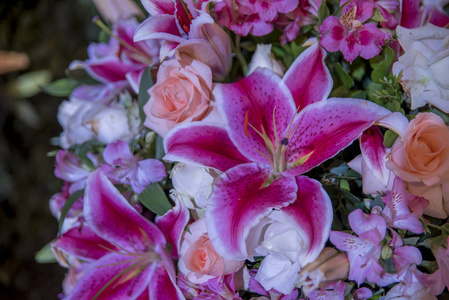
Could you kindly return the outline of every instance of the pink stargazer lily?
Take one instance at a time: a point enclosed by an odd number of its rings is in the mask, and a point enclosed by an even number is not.
[[[217,85],[214,91],[215,98],[223,114],[227,120],[228,128],[200,122],[179,126],[165,136],[164,143],[167,160],[193,163],[214,168],[224,172],[209,199],[206,211],[206,219],[209,236],[218,253],[227,259],[242,260],[249,256],[245,243],[249,230],[274,209],[280,209],[294,202],[304,189],[312,188],[313,181],[304,176],[299,186],[295,177],[308,171],[335,155],[350,144],[365,130],[382,119],[391,116],[391,112],[371,102],[357,99],[326,99],[332,87],[332,79],[324,63],[325,51],[315,44],[299,56],[282,79],[267,69],[258,70],[239,82]],[[327,240],[330,226],[318,226],[310,219],[302,222],[307,238],[321,242],[310,243],[306,251],[316,258]],[[329,200],[323,197],[315,202],[318,208],[312,218],[320,220],[332,220]]]
[[[55,246],[62,248],[72,254],[92,261],[87,267],[84,275],[64,299],[158,299],[184,299],[181,292],[174,283],[175,273],[173,262],[165,249],[166,241],[163,234],[155,224],[146,219],[135,210],[99,169],[90,175],[86,185],[86,191],[84,201],[84,213],[88,228],[75,232],[67,232],[68,236],[60,238]],[[100,252],[98,244],[104,245]]]

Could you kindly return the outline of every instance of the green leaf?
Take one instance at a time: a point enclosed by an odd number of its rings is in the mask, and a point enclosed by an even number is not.
[[[147,208],[158,215],[163,215],[172,208],[172,206],[160,185],[157,183],[152,183],[143,191],[138,196],[139,201]]]
[[[365,91],[361,90],[357,90],[355,91],[350,94],[350,98],[353,98],[362,99],[366,100],[366,96],[367,96]]]
[[[42,87],[43,91],[48,94],[53,96],[60,97],[67,97],[72,93],[73,89],[77,86],[77,82],[73,79],[69,78],[62,78],[64,79],[57,80],[49,84]]]
[[[411,237],[409,238],[404,238],[403,241],[404,245],[408,245],[415,246],[418,241],[419,241],[420,237]]]
[[[57,262],[57,261],[52,251],[51,250],[51,243],[53,243],[53,241],[51,241],[38,251],[38,252],[35,256],[35,260],[39,263],[43,264],[48,263],[53,263]]]
[[[387,76],[388,76],[389,70],[394,60],[396,55],[394,50],[389,47],[385,47],[381,53],[381,54],[369,60],[370,64],[373,69],[372,73],[371,74],[372,80],[377,83],[379,83],[381,78],[382,79]]]
[[[348,191],[348,192],[350,191],[350,187],[348,181],[343,179],[341,180],[340,180],[339,184],[341,189],[344,190]]]
[[[347,90],[349,90],[354,86],[354,82],[352,78],[343,68],[340,63],[336,63],[336,70],[339,77],[342,80],[343,84]]]
[[[398,136],[394,131],[388,130],[385,133],[383,143],[384,146],[388,148],[391,148]]]
[[[138,99],[139,107],[139,114],[141,122],[145,122],[145,114],[143,110],[143,106],[146,104],[149,99],[148,89],[150,89],[153,85],[152,77],[151,75],[151,71],[152,67],[149,67],[144,70],[140,82]]]
[[[83,190],[79,190],[73,193],[66,201],[62,209],[60,218],[59,219],[59,232],[61,235],[61,230],[65,219],[67,215],[67,214],[77,200],[83,195],[84,191],[84,188]]]
[[[13,82],[10,88],[10,93],[19,98],[27,98],[33,96],[37,94],[41,91],[42,86],[44,86],[50,83],[52,79],[52,73],[48,70],[41,70],[27,73],[17,78],[17,80]]]
[[[325,0],[323,0],[320,5],[320,6],[318,10],[318,18],[320,23],[322,23],[324,19],[326,19],[329,15],[330,17],[330,11],[327,5]]]
[[[165,153],[163,143],[163,139],[161,136],[157,135],[156,137],[155,146],[155,158],[159,160],[161,160],[165,155]]]
[[[419,265],[425,268],[430,272],[432,273],[436,271],[438,268],[438,263],[435,261],[431,261],[423,260],[421,264]]]
[[[378,7],[375,7],[374,10],[373,14],[370,19],[373,21],[378,22],[384,22],[388,20],[384,19]]]

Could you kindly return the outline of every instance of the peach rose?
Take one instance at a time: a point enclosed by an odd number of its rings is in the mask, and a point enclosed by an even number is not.
[[[219,256],[215,250],[207,234],[205,222],[205,218],[203,217],[190,225],[189,226],[189,231],[184,232],[182,243],[181,241],[180,257],[178,264],[179,270],[185,275],[187,279],[196,284],[200,284],[214,277],[219,277],[225,275],[231,274],[240,270],[244,263],[244,261],[231,261]]]
[[[439,218],[447,218],[449,210],[449,128],[440,117],[432,113],[419,113],[409,124],[406,129],[403,139],[398,139],[393,146],[389,159],[386,164],[387,168],[393,171],[394,174],[404,180],[407,184],[409,192],[417,196],[424,197],[430,201],[429,207],[425,210],[425,214]]]
[[[203,119],[212,109],[211,103],[212,73],[210,68],[205,64],[196,60],[182,60],[172,59],[161,64],[157,74],[157,81],[155,85],[148,90],[150,98],[143,108],[147,118],[143,124],[163,137],[172,128],[179,124]]]

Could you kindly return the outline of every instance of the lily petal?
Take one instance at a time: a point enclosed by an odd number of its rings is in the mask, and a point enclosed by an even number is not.
[[[333,87],[333,81],[330,73],[324,62],[326,55],[326,51],[318,45],[320,43],[315,43],[298,56],[285,74],[283,80],[291,92],[297,107],[301,109],[312,103],[327,99]]]
[[[165,237],[168,243],[173,243],[172,255],[174,258],[178,258],[178,249],[180,249],[180,243],[182,234],[188,222],[190,217],[189,210],[179,200],[175,199],[175,206],[169,211],[164,215],[156,218],[155,222],[164,234]]]
[[[92,173],[87,181],[84,200],[84,213],[87,222],[95,233],[107,241],[112,242],[128,250],[133,251],[134,249],[146,251],[150,247],[157,245],[165,245],[165,239],[163,235],[157,227],[133,209],[129,203],[99,169]]]
[[[224,127],[205,124],[202,122],[197,122],[178,126],[167,134],[164,139],[164,146],[166,154],[163,159],[167,161],[173,161],[184,162],[214,168],[221,171],[225,171],[237,165],[250,161],[242,155],[230,139],[228,133]]]
[[[151,39],[161,39],[175,42],[180,43],[186,40],[180,36],[179,30],[176,24],[176,20],[174,15],[154,15],[142,22],[137,28],[134,35],[134,42]]]
[[[246,260],[249,256],[246,247],[245,241],[250,229],[256,225],[262,217],[268,214],[274,209],[278,209],[286,206],[296,199],[297,186],[294,177],[284,177],[277,179],[268,186],[264,186],[271,174],[271,167],[265,166],[261,166],[255,163],[250,163],[238,166],[229,170],[220,176],[220,180],[216,185],[206,208],[206,224],[208,231],[209,237],[217,253],[229,260]],[[227,223],[227,227],[222,225]]]
[[[278,75],[267,69],[263,68],[257,70],[247,77],[237,82],[230,84],[220,84],[216,86],[213,93],[220,109],[227,120],[230,129],[229,133],[230,137],[239,150],[246,156],[254,161],[268,164],[269,162],[265,156],[271,157],[263,138],[251,127],[256,128],[260,133],[265,134],[274,145],[279,144],[276,140],[276,134],[274,128],[275,123],[278,139],[285,138],[280,135],[285,132],[295,113],[295,108],[292,96],[287,87]]]
[[[369,169],[378,181],[382,182],[385,187],[387,187],[390,175],[390,171],[386,168],[385,163],[387,155],[388,154],[385,147],[383,145],[383,136],[380,130],[377,126],[372,126],[367,130],[363,133],[360,139],[360,146],[364,161]]]
[[[152,0],[142,0],[142,4],[151,16],[157,15],[161,15],[165,14],[170,15],[174,15],[175,11],[175,1],[171,0],[160,0],[156,1]]]
[[[58,238],[56,240],[51,247],[55,247],[78,258],[89,261],[98,259],[111,252],[118,249],[117,247],[101,238],[92,231],[87,225],[82,225],[84,226],[74,228],[66,232]]]
[[[110,253],[93,263],[87,270],[83,277],[77,283],[72,291],[63,299],[74,300],[90,300],[94,298],[98,300],[103,299],[114,299],[121,300],[137,298],[148,286],[154,271],[154,264],[142,270],[134,276],[123,282],[122,281],[136,269],[132,267],[134,261],[130,261],[130,257],[126,255],[115,253]]]
[[[293,123],[292,127],[296,129],[288,142],[288,148],[285,154],[286,161],[289,169],[284,173],[291,176],[296,176],[308,171],[319,164],[335,155],[341,150],[347,147],[367,129],[373,125],[375,121],[392,113],[388,110],[379,106],[372,102],[358,99],[342,98],[331,98],[323,101],[312,103],[302,110],[296,117]]]
[[[296,181],[298,187],[297,198],[295,202],[282,209],[294,222],[299,231],[303,233],[309,240],[308,249],[301,254],[299,260],[302,267],[314,261],[319,255],[329,237],[333,217],[333,213],[331,200],[318,181],[309,178],[305,176],[297,176]]]
[[[185,299],[185,298],[178,287],[172,280],[163,264],[160,263],[156,265],[155,271],[151,279],[149,286],[149,299],[164,299],[177,300],[181,300]]]

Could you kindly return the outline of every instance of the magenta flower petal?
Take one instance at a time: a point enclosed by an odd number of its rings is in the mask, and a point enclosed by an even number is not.
[[[142,4],[149,14],[153,16],[156,15],[161,15],[165,14],[170,15],[174,15],[175,11],[175,1],[171,0],[142,0]]]
[[[101,238],[92,231],[86,224],[72,229],[66,232],[55,240],[56,241],[51,245],[61,250],[78,258],[89,261],[98,259],[111,252],[112,251],[117,250],[117,247]]]
[[[288,142],[288,148],[285,154],[288,168],[284,173],[289,175],[296,176],[301,174],[309,170],[335,155],[341,150],[348,146],[363,133],[362,132],[370,127],[379,119],[392,113],[390,111],[371,102],[357,99],[343,98],[332,98],[310,104],[297,115],[292,126],[294,128],[298,126]]]
[[[173,208],[164,215],[156,218],[155,222],[164,235],[168,243],[173,243],[172,255],[174,258],[178,258],[178,250],[180,247],[181,237],[187,224],[189,220],[190,216],[189,210],[179,201],[175,200],[176,204]]]
[[[108,241],[113,242],[125,249],[133,251],[134,246],[138,251],[146,251],[150,247],[157,245],[165,246],[165,238],[158,228],[133,209],[129,203],[120,193],[99,169],[92,173],[87,182],[86,186],[84,202],[84,212],[86,220],[96,234]]]
[[[327,99],[332,89],[333,81],[330,73],[324,62],[327,53],[320,47],[318,43],[315,43],[301,54],[293,63],[285,74],[283,80],[291,92],[297,106],[301,109],[312,103]]]
[[[134,35],[134,42],[141,41],[151,39],[161,39],[179,43],[183,42],[185,39],[180,36],[179,30],[176,24],[176,20],[174,15],[154,15],[142,22],[137,28]]]
[[[157,263],[155,268],[154,273],[149,284],[149,299],[160,299],[181,300],[185,299],[179,288],[173,281],[167,270],[163,264]]]
[[[304,176],[299,176],[295,178],[298,186],[297,200],[285,208],[281,209],[296,222],[296,227],[307,236],[309,241],[308,246],[309,249],[302,254],[299,260],[303,266],[314,261],[319,255],[329,237],[329,233],[331,228],[333,216],[332,204],[330,198],[324,190],[319,182]]]
[[[83,277],[77,283],[73,289],[64,299],[71,300],[92,300],[98,293],[97,300],[104,299],[126,300],[136,298],[146,289],[151,279],[154,268],[154,264],[149,267],[142,270],[138,276],[133,276],[128,280],[121,282],[128,275],[133,271],[133,261],[130,261],[130,257],[126,255],[115,253],[110,253],[90,265]],[[100,293],[103,288],[105,289]]]
[[[141,69],[142,67],[138,64],[125,64],[116,58],[114,57],[105,57],[107,58],[98,59],[90,61],[86,61],[84,65],[85,70],[94,78],[104,83],[117,82],[121,81],[126,80],[126,74],[129,72]]]
[[[360,146],[364,161],[369,169],[378,181],[382,182],[384,186],[387,186],[390,175],[390,171],[386,168],[385,163],[388,154],[385,147],[383,145],[383,136],[380,130],[377,126],[372,126],[367,130],[363,133],[360,139]]]
[[[221,171],[225,171],[237,165],[250,161],[241,154],[231,141],[225,128],[217,126],[204,124],[199,122],[178,126],[167,134],[164,139],[164,146],[166,154],[163,160],[191,163],[203,166],[211,167]]]
[[[214,192],[209,199],[206,209],[206,223],[210,240],[211,240],[217,253],[226,258],[232,260],[244,260],[249,256],[247,252],[245,241],[250,229],[257,224],[260,219],[276,208],[284,207],[291,203],[296,199],[297,186],[294,177],[282,177],[276,180],[267,186],[263,185],[270,179],[271,168],[260,166],[254,163],[250,163],[241,165],[229,170],[221,176],[219,181],[214,188]],[[222,225],[227,223],[227,227]]]
[[[342,24],[339,18],[334,16],[330,16],[325,19],[319,29],[321,37],[320,43],[327,51],[331,52],[335,52],[340,50],[341,45],[344,40],[345,36],[345,29]]]
[[[293,118],[295,110],[294,102],[288,88],[276,74],[267,69],[258,69],[249,76],[235,83],[217,85],[214,90],[214,95],[222,112],[227,120],[230,129],[229,134],[231,139],[242,154],[256,162],[269,164],[270,162],[260,152],[271,158],[271,156],[264,141],[259,135],[251,126],[255,128],[261,133],[266,135],[273,145],[280,144],[276,139],[274,128],[275,123],[278,136],[285,132],[290,122]]]

